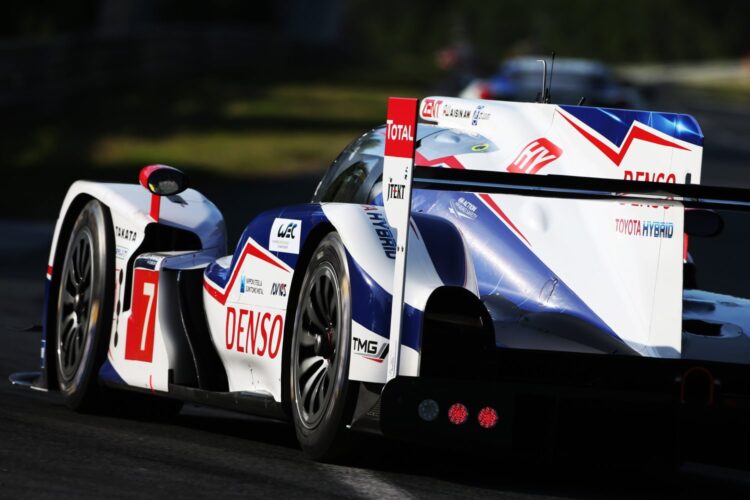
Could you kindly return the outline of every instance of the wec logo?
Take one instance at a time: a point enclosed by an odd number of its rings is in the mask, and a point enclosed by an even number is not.
[[[562,154],[562,149],[557,146],[545,138],[540,138],[526,145],[513,162],[507,167],[507,171],[512,173],[535,174],[548,164],[559,158]]]
[[[291,222],[285,225],[281,224],[278,229],[277,234],[278,238],[292,238],[292,239],[296,237],[294,232],[297,227],[297,223]]]
[[[277,218],[274,222],[270,229],[268,250],[289,253],[298,254],[300,244],[302,228],[302,221],[300,220]]]

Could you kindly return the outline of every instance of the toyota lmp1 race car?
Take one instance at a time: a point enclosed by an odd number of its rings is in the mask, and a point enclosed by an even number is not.
[[[222,215],[214,204],[186,185],[186,176],[174,168],[153,164],[140,171],[140,185],[77,182],[70,186],[57,222],[47,268],[40,373],[14,374],[12,381],[43,390],[59,390],[71,408],[82,411],[101,410],[103,406],[169,413],[186,401],[292,421],[304,452],[323,461],[340,455],[356,430],[452,447],[469,444],[528,457],[621,455],[642,458],[699,451],[717,455],[731,448],[745,449],[750,401],[750,300],[695,290],[687,236],[712,236],[722,228],[715,208],[747,210],[749,198],[745,190],[700,186],[703,135],[693,117],[668,113],[433,97],[422,100],[391,98],[386,124],[359,137],[333,162],[308,203],[269,210],[253,217],[229,254]]]

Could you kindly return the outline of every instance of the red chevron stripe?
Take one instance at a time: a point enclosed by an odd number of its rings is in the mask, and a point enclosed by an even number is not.
[[[626,155],[633,141],[637,139],[639,140],[677,149],[689,151],[690,150],[680,145],[664,139],[646,130],[636,126],[631,127],[628,133],[618,151],[616,151],[587,131],[564,114],[558,111],[558,113],[580,133],[585,138],[596,147],[616,165],[619,166]]]
[[[228,282],[223,292],[218,289],[215,284],[208,279],[208,277],[204,276],[204,288],[212,297],[223,305],[225,305],[228,295],[237,277],[239,271],[247,255],[253,256],[289,273],[289,269],[287,269],[257,248],[249,241],[245,247],[242,254],[233,268],[231,278]]]

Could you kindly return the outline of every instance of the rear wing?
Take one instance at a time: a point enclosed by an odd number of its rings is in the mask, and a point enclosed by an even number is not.
[[[692,184],[681,184],[581,177],[565,175],[522,175],[511,173],[432,167],[414,167],[416,129],[419,104],[417,99],[389,98],[383,178],[384,188],[384,207],[389,224],[396,230],[397,250],[395,264],[389,352],[387,370],[387,381],[395,378],[399,372],[402,323],[412,194],[413,189],[512,194],[525,196],[590,200],[616,199],[627,200],[650,200],[666,202],[678,202],[687,208],[700,208],[750,211],[750,190],[734,188],[709,187]]]
[[[445,97],[428,97],[421,101],[419,118],[428,123],[484,138],[494,146],[483,152],[486,161],[501,167],[504,172],[549,175],[560,175],[690,184],[701,184],[703,134],[697,120],[690,115],[651,111],[640,111],[595,107],[464,99]],[[478,157],[474,163],[483,162]]]

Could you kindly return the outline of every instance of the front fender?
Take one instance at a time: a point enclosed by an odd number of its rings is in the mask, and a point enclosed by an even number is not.
[[[141,186],[134,184],[102,183],[86,181],[76,181],[69,189],[66,195],[55,227],[48,265],[53,266],[61,231],[71,208],[76,206],[76,201],[82,198],[96,199],[109,208],[113,219],[113,225],[124,230],[117,239],[118,244],[123,243],[128,247],[137,247],[143,240],[145,227],[149,224],[157,223],[192,232],[199,237],[204,249],[217,248],[219,254],[225,253],[226,233],[223,217],[215,205],[197,191],[190,189],[173,198],[162,197],[158,222],[151,218],[150,213],[152,195]],[[135,230],[135,234],[124,232]],[[172,201],[180,199],[183,203]]]
[[[187,231],[197,236],[204,251],[209,255],[219,256],[226,252],[226,233],[223,217],[215,205],[197,191],[188,189],[177,197],[162,197],[158,221],[150,217],[152,195],[141,186],[134,184],[101,183],[86,181],[76,181],[69,189],[64,199],[55,227],[47,267],[42,322],[42,340],[41,357],[42,377],[40,385],[44,388],[56,388],[46,354],[47,340],[50,336],[50,325],[52,298],[55,292],[56,280],[67,239],[67,233],[71,230],[80,209],[90,200],[96,199],[109,209],[112,220],[116,273],[127,267],[145,239],[147,226],[155,224]],[[115,289],[111,291],[122,300],[127,289],[126,281],[115,280]],[[166,242],[165,247],[151,250],[166,251],[175,250]]]

